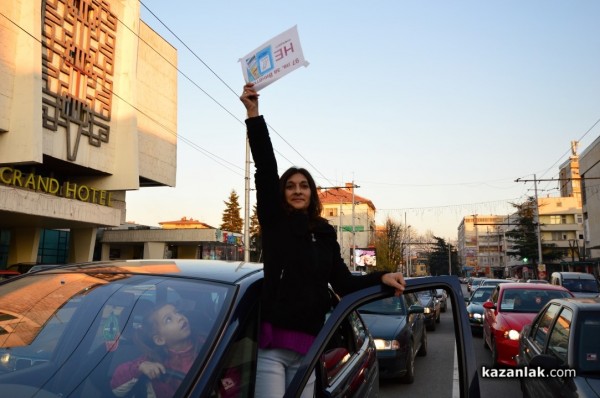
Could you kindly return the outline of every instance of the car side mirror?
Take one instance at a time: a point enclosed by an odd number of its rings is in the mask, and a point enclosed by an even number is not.
[[[483,303],[483,308],[488,309],[496,309],[496,307],[493,302],[489,301],[487,301]]]
[[[424,307],[419,305],[414,304],[409,307],[408,312],[410,314],[424,313]]]
[[[467,303],[471,302],[470,301],[470,297],[464,297],[464,301]]]

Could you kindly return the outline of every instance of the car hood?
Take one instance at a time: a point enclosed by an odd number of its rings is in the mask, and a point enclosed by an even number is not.
[[[467,312],[472,313],[478,313],[483,314],[484,310],[482,303],[470,303],[467,307]]]
[[[385,315],[373,314],[365,314],[361,313],[361,316],[367,325],[367,327],[374,338],[393,338],[406,326],[406,316]]]
[[[531,323],[537,314],[538,313],[503,313],[501,318],[502,322],[508,329],[512,329],[520,332],[524,325]]]

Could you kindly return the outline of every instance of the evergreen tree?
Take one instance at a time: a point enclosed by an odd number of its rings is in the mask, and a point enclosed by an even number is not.
[[[223,213],[222,218],[222,223],[220,227],[221,230],[232,232],[241,233],[243,225],[243,220],[240,214],[241,208],[239,204],[239,197],[235,191],[236,190],[232,190],[229,197],[229,201],[223,201],[226,207]]]
[[[253,212],[250,219],[249,231],[250,239],[250,246],[251,250],[250,255],[250,261],[257,262],[262,262],[262,238],[260,226],[258,221],[256,205],[253,205]]]
[[[535,198],[529,197],[526,201],[520,204],[511,203],[511,205],[517,209],[516,214],[516,224],[514,228],[506,232],[506,236],[511,243],[511,249],[507,251],[507,255],[524,261],[526,259],[529,264],[539,264],[537,226],[535,218],[536,208],[536,203]],[[562,256],[552,249],[557,245],[551,244],[544,244],[542,241],[542,255],[544,261],[552,261],[560,258]]]
[[[432,238],[436,243],[432,251],[427,255],[430,275],[449,275],[449,266],[451,266],[451,275],[459,275],[458,258],[456,251],[451,251],[452,247],[442,238],[434,236]]]

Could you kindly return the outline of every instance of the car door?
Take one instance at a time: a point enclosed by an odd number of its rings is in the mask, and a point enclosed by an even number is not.
[[[407,310],[413,305],[420,305],[418,300],[413,293],[408,293],[404,295],[405,304],[407,311],[407,321],[411,331],[414,337],[415,345],[414,347],[415,353],[418,351],[422,343],[426,341],[426,336],[424,339],[422,334],[426,333],[424,323],[424,317],[423,313],[411,313]]]
[[[435,288],[444,288],[452,294],[450,295],[455,323],[455,334],[459,368],[459,375],[457,382],[461,397],[480,397],[479,384],[475,354],[465,305],[458,305],[464,301],[458,279],[452,276],[441,276],[437,277],[413,278],[407,280],[406,293]],[[295,398],[299,397],[303,388],[313,371],[318,365],[319,359],[339,326],[347,316],[357,308],[369,302],[389,297],[394,293],[393,289],[382,285],[377,285],[344,296],[331,313],[310,349],[305,356],[297,373],[288,387],[284,398]]]
[[[322,355],[316,370],[316,388],[317,396],[358,398],[367,397],[377,397],[379,390],[378,380],[379,376],[378,366],[374,342],[365,325],[357,312],[353,311],[346,317],[338,327],[336,332],[328,342],[328,347]]]
[[[556,317],[560,310],[559,304],[550,304],[535,318],[525,336],[523,336],[522,346],[519,353],[522,357],[522,363],[529,364],[532,358],[545,352],[548,336],[552,325]],[[529,378],[524,380],[524,384],[534,397],[536,392],[541,390],[544,391],[546,389],[540,379]],[[551,394],[546,396],[551,396]]]

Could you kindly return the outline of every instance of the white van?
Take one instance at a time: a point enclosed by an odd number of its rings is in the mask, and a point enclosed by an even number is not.
[[[588,273],[576,272],[553,272],[551,276],[551,284],[565,287],[567,289],[577,297],[595,297],[600,294],[599,285],[594,275]]]

